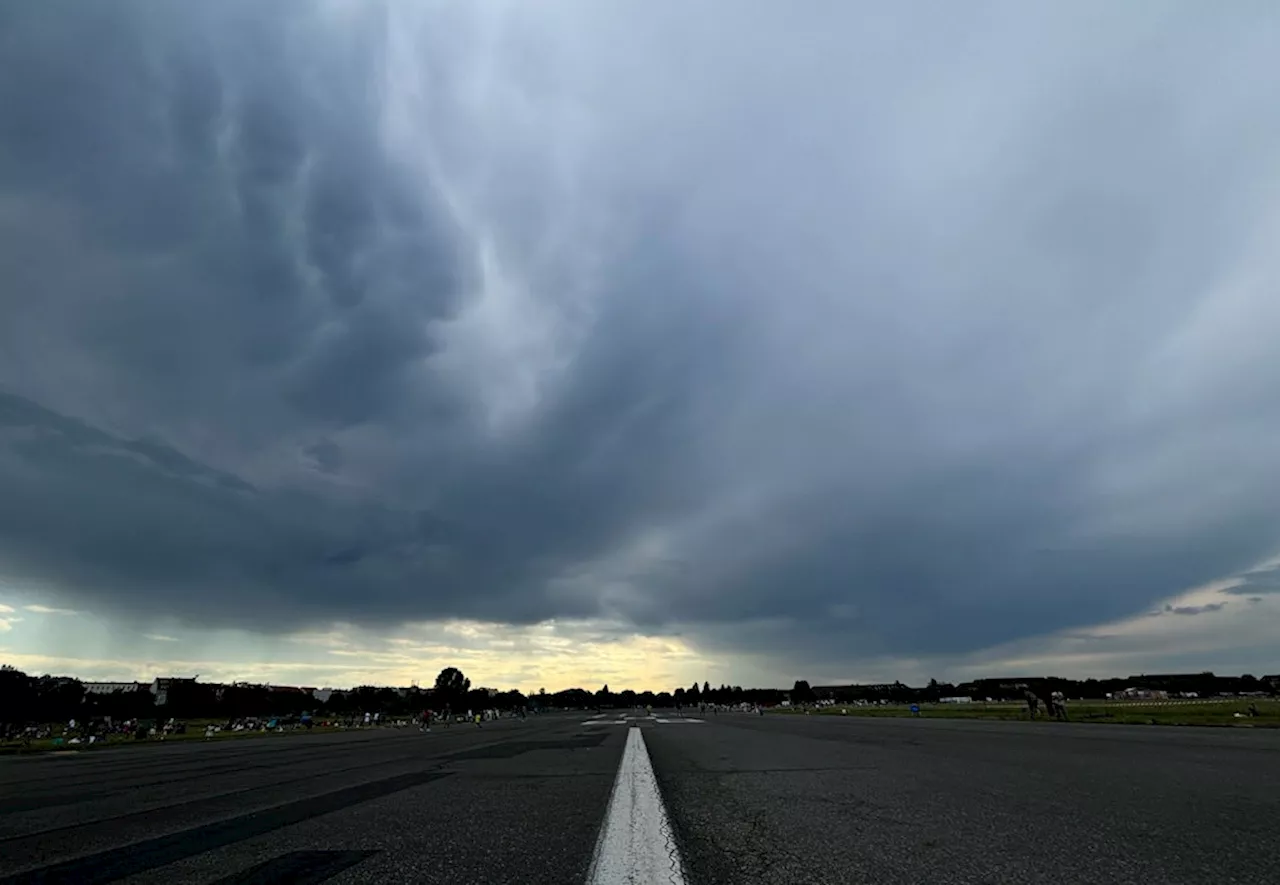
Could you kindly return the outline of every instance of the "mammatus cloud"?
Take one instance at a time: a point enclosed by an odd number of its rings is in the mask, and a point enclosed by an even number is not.
[[[1177,593],[1267,561],[1280,542],[1280,361],[1276,198],[1265,183],[1280,180],[1279,14],[1263,5],[1228,16],[1115,8],[935,5],[882,13],[840,4],[747,11],[733,3],[670,12],[647,5],[253,4],[167,5],[128,1],[71,12],[40,3],[5,8],[0,102],[0,567],[7,578],[75,608],[123,619],[159,612],[186,623],[284,633],[340,621],[386,631],[408,621],[608,621],[651,636],[678,629],[707,653],[826,663],[956,656],[1139,614]]]

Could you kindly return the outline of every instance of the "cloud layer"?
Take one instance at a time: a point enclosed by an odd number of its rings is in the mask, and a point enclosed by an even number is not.
[[[583,4],[162,4],[134,2],[74,11],[33,3],[0,11],[0,279],[0,566],[9,581],[46,589],[71,607],[273,632],[339,621],[374,626],[456,618],[519,624],[595,617],[650,632],[685,630],[705,648],[762,652],[797,661],[956,653],[1143,612],[1161,599],[1274,557],[1280,536],[1280,329],[1279,62],[1280,15],[1262,3],[1227,16],[1074,5],[1054,11],[999,4],[876,12],[833,3],[797,10],[729,3],[682,11]]]

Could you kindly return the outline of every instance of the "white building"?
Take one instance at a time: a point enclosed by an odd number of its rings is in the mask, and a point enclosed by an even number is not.
[[[83,686],[86,694],[112,694],[116,692],[130,692],[147,690],[148,686],[144,683],[136,682],[83,682]]]
[[[1127,700],[1140,699],[1165,699],[1169,696],[1167,691],[1133,687],[1129,687],[1113,694],[1116,699],[1123,699]]]

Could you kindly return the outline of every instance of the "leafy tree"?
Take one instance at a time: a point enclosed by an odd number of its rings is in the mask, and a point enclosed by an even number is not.
[[[35,694],[32,680],[25,672],[4,664],[0,669],[0,734],[4,733],[6,726],[20,726],[32,719],[35,708]]]
[[[471,687],[471,682],[460,670],[454,667],[447,667],[440,672],[435,681],[435,695],[441,705],[445,705],[455,708],[461,707]]]
[[[523,693],[518,690],[511,690],[504,692],[500,692],[491,699],[491,704],[497,708],[503,710],[516,710],[524,708],[529,705],[529,701]]]
[[[590,708],[595,702],[592,694],[582,688],[571,688],[555,693],[551,698],[553,706],[570,709],[583,709]]]
[[[212,685],[186,680],[172,684],[167,693],[166,703],[155,708],[157,717],[193,718],[210,714],[216,707],[216,690]]]
[[[477,688],[466,692],[464,705],[466,709],[473,711],[479,711],[493,707],[492,698],[487,690],[482,688]]]
[[[84,718],[101,717],[110,717],[114,720],[147,719],[156,715],[155,698],[145,685],[138,690],[122,689],[108,694],[85,694],[82,705]]]
[[[794,684],[791,694],[791,701],[794,703],[808,703],[815,699],[815,695],[807,680],[797,680]]]
[[[34,681],[35,699],[34,719],[44,722],[64,722],[81,714],[81,706],[84,695],[84,686],[79,680],[63,677],[44,675]]]

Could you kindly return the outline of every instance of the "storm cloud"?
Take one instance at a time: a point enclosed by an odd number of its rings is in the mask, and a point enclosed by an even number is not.
[[[1280,548],[1280,200],[1280,16],[1266,4],[1155,11],[1104,4],[915,4],[908,10],[728,3],[679,10],[646,4],[171,3],[8,4],[0,20],[0,573],[81,609],[276,632],[341,621],[369,626],[458,617],[523,625],[553,618],[597,619],[798,660],[955,653],[1138,613],[1187,588],[1257,567]]]

